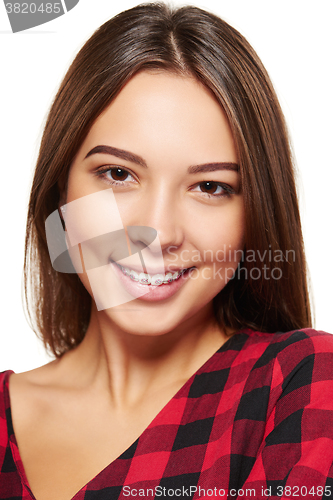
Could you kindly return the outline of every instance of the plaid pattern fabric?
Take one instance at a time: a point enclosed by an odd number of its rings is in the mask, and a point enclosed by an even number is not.
[[[77,493],[72,500],[111,500],[140,498],[201,498],[248,499],[333,498],[333,336],[308,329],[294,332],[270,334],[256,332],[246,329],[233,336],[191,377],[155,418],[139,438],[125,452],[102,471]],[[34,500],[27,482],[12,427],[8,387],[9,371],[0,375],[0,500]]]

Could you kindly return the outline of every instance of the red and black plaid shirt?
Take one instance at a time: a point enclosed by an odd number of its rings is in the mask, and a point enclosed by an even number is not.
[[[76,494],[72,500],[109,500],[141,498],[180,498],[231,499],[304,498],[308,499],[333,498],[333,336],[305,328],[301,331],[271,334],[243,330],[227,341],[184,385],[155,418],[143,433],[124,453],[111,463]],[[12,426],[8,384],[9,372],[4,372],[0,378],[0,500],[34,500],[26,478]]]

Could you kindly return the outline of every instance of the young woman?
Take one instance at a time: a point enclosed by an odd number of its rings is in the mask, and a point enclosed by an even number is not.
[[[290,150],[284,120],[267,73],[252,48],[239,33],[216,16],[191,6],[173,10],[161,4],[147,4],[126,11],[104,24],[83,47],[70,68],[52,105],[42,140],[29,205],[26,246],[26,288],[28,303],[38,331],[57,360],[28,373],[1,373],[0,424],[0,497],[50,500],[161,497],[288,498],[292,496],[324,498],[333,496],[333,397],[333,342],[330,335],[312,330],[302,238]]]

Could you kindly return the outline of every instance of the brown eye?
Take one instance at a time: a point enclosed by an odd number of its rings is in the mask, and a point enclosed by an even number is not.
[[[204,182],[200,184],[201,191],[210,194],[215,194],[217,190],[220,187],[217,183],[213,182]]]
[[[229,185],[224,183],[213,181],[205,181],[198,183],[192,191],[194,192],[198,192],[207,197],[216,198],[229,197],[235,194],[234,189]]]
[[[109,170],[112,179],[117,181],[122,181],[126,180],[129,174],[128,173],[126,170],[119,168],[114,168]]]

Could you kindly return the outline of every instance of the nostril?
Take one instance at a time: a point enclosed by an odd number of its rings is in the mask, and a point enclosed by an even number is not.
[[[157,236],[157,232],[154,228],[147,226],[126,226],[125,229],[127,232],[131,249],[134,253],[138,251],[138,247],[141,250],[151,245],[155,240]]]

